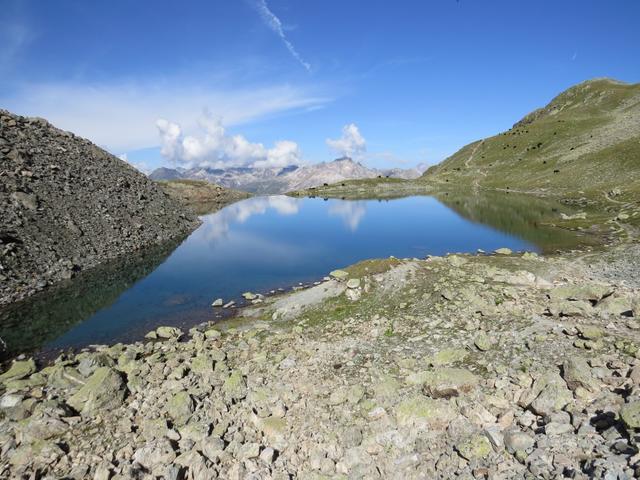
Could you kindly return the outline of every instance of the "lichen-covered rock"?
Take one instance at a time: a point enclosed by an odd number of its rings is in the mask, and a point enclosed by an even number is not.
[[[100,367],[88,378],[86,384],[66,401],[69,405],[84,415],[91,415],[102,409],[115,408],[119,406],[124,400],[126,393],[126,385],[120,373],[109,367]]]
[[[237,370],[233,370],[230,375],[225,381],[222,387],[224,393],[226,397],[230,399],[236,401],[245,398],[247,394],[247,390],[246,381],[241,371]]]
[[[478,383],[478,378],[471,372],[467,370],[458,368],[438,368],[425,374],[423,388],[425,394],[433,398],[448,398],[458,396],[461,394],[470,392]]]
[[[191,395],[186,391],[180,391],[171,396],[166,406],[166,410],[169,416],[176,425],[184,425],[191,417],[195,408],[195,403]]]
[[[636,431],[640,429],[640,401],[634,401],[625,405],[624,405],[620,411],[620,417],[624,424],[627,429]]]
[[[288,424],[286,419],[271,416],[258,420],[257,425],[258,429],[263,433],[266,438],[268,443],[277,449],[282,449],[286,447],[288,443],[287,440]]]
[[[483,351],[488,351],[492,346],[492,342],[486,333],[485,334],[484,332],[475,337],[474,344],[478,350]]]
[[[0,376],[0,383],[2,383],[11,380],[18,380],[27,377],[32,374],[36,371],[36,367],[35,363],[33,359],[29,359],[27,360],[22,360],[14,361],[9,369]]]
[[[435,367],[449,365],[463,361],[467,357],[468,353],[466,350],[462,349],[450,348],[441,350],[427,360],[428,364],[432,365]]]
[[[176,327],[168,326],[160,326],[155,331],[158,338],[165,339],[177,339],[182,338],[183,334],[182,330]]]
[[[492,445],[491,444],[486,436],[479,434],[470,437],[457,445],[457,449],[461,456],[469,461],[487,458],[493,451]]]
[[[333,278],[339,280],[344,280],[349,277],[349,273],[343,270],[337,270],[331,271],[329,275]]]
[[[580,285],[572,284],[556,287],[549,292],[549,295],[552,300],[562,300],[585,301],[597,302],[614,292],[610,285],[593,284],[584,284]]]
[[[592,325],[578,325],[577,329],[581,337],[587,340],[597,340],[601,338],[604,334],[603,330],[599,327]]]
[[[413,427],[418,429],[441,430],[446,429],[449,423],[456,415],[455,411],[446,400],[434,399],[419,395],[411,397],[401,402],[396,409],[396,417],[398,424],[403,427]]]

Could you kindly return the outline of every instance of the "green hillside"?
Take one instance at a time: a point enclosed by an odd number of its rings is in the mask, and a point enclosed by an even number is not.
[[[600,196],[610,191],[621,200],[634,201],[640,192],[640,84],[628,84],[608,79],[597,79],[587,81],[570,88],[553,99],[548,105],[529,114],[507,131],[486,139],[469,144],[441,163],[429,169],[419,180],[435,186],[442,184],[480,188],[507,189],[547,194]]]

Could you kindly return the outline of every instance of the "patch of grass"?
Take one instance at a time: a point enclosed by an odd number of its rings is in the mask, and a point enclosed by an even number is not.
[[[349,273],[350,278],[360,278],[369,275],[383,273],[400,264],[401,260],[394,258],[388,258],[384,259],[370,259],[359,262],[344,269]]]

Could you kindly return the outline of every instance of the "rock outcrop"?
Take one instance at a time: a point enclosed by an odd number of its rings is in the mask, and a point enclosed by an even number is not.
[[[86,140],[56,128],[43,119],[21,117],[0,109],[0,305],[23,298],[45,287],[105,261],[153,244],[159,244],[189,232],[198,225],[198,218],[168,196],[148,178],[126,163]]]

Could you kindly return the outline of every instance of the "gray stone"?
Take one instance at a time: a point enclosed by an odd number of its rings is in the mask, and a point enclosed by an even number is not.
[[[360,279],[356,278],[352,278],[348,280],[346,284],[347,288],[351,289],[355,289],[359,288],[361,283]]]
[[[147,443],[136,451],[133,456],[134,461],[148,470],[151,471],[161,466],[169,466],[176,458],[176,454],[169,440],[165,438],[160,438],[158,439]]]
[[[525,452],[534,447],[535,441],[532,437],[520,431],[510,431],[505,434],[504,439],[504,443],[508,452],[513,454],[517,452]]]
[[[478,383],[478,378],[468,370],[456,368],[448,368],[444,367],[435,369],[425,374],[423,388],[425,394],[433,398],[450,398],[464,393],[468,393],[476,387]]]
[[[591,369],[586,360],[581,357],[574,356],[566,360],[563,365],[563,377],[567,385],[571,390],[575,390],[580,387],[592,392],[597,392],[600,388],[599,382],[595,379],[591,373]]]
[[[222,298],[218,298],[212,303],[212,307],[222,307],[224,303],[223,299]]]

